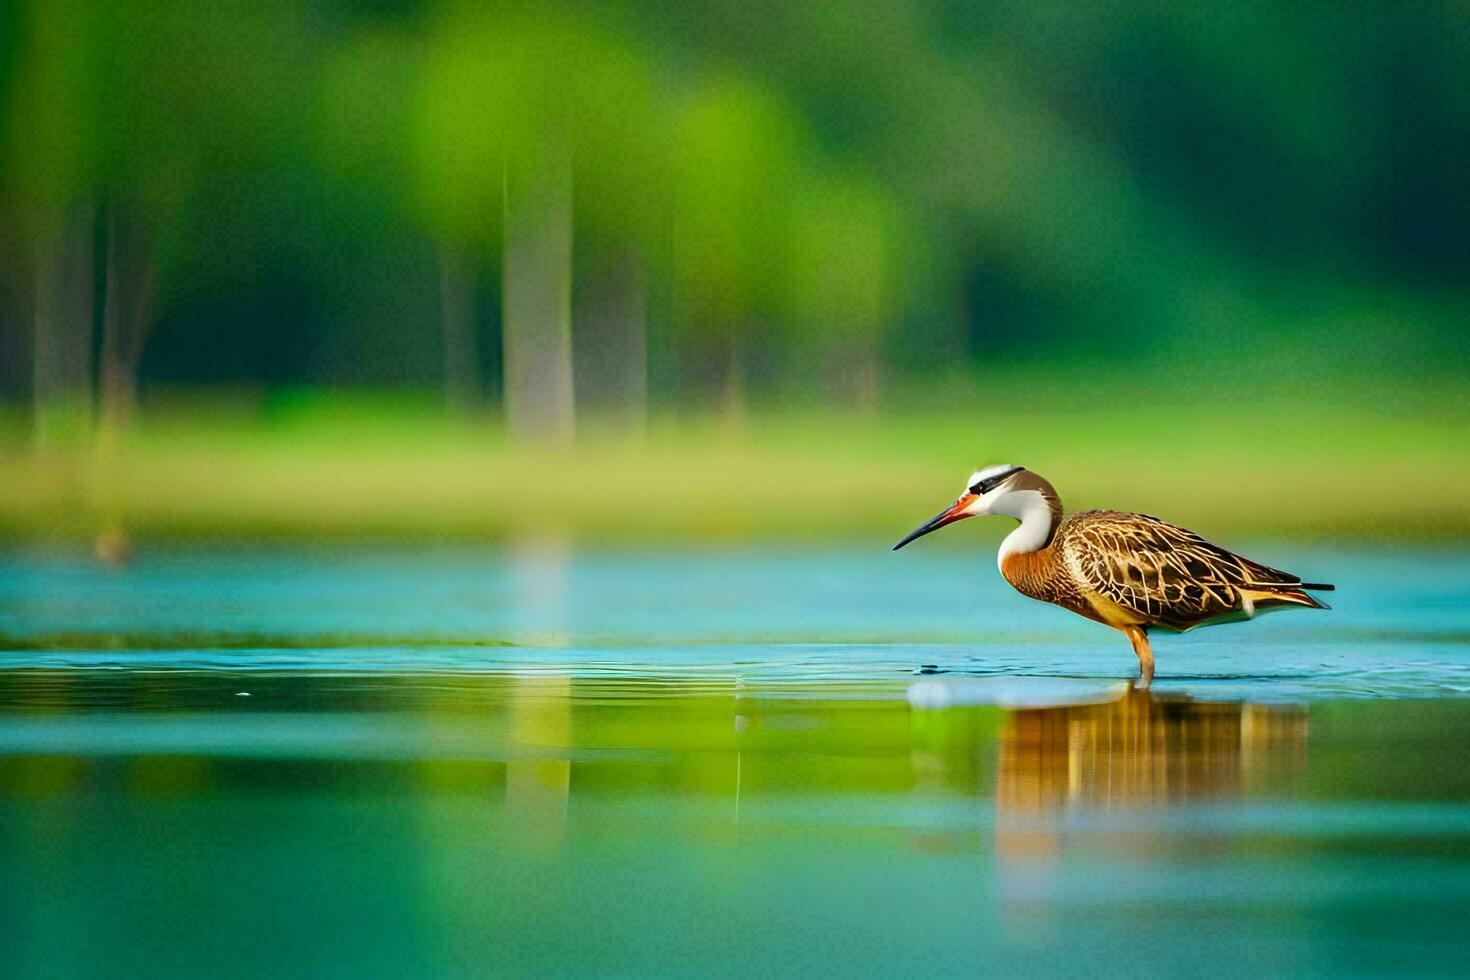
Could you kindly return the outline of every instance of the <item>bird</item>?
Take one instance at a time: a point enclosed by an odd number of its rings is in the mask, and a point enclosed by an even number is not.
[[[1003,515],[1021,522],[1000,544],[997,560],[1002,577],[1023,595],[1061,607],[1125,633],[1139,661],[1138,688],[1147,689],[1154,678],[1154,659],[1149,638],[1151,628],[1182,633],[1200,627],[1249,619],[1265,612],[1294,607],[1329,609],[1312,591],[1334,591],[1333,584],[1303,582],[1299,576],[1253,561],[1209,541],[1194,532],[1149,515],[1108,510],[1082,510],[1064,518],[1060,496],[1044,477],[1019,465],[991,465],[972,473],[955,503],[915,529],[892,547],[894,551],[949,524],[975,516]]]

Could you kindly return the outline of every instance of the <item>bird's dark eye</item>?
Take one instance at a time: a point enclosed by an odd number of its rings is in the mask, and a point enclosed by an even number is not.
[[[968,489],[970,493],[980,495],[989,492],[1023,468],[1017,467],[1007,471],[977,482]]]

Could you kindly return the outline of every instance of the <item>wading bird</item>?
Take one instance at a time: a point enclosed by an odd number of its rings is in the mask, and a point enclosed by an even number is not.
[[[1303,583],[1298,576],[1246,559],[1208,541],[1193,532],[1148,515],[1098,510],[1078,512],[1063,520],[1061,499],[1048,481],[1022,467],[997,464],[972,473],[965,490],[952,506],[923,524],[894,546],[893,551],[941,527],[972,516],[1005,515],[1021,521],[999,546],[998,563],[1001,574],[1016,590],[1029,597],[1055,604],[1126,633],[1140,662],[1140,687],[1149,687],[1155,669],[1147,631],[1154,627],[1181,633],[1202,626],[1251,618],[1260,613],[1293,606],[1329,609],[1306,590],[1331,591],[1334,585]]]

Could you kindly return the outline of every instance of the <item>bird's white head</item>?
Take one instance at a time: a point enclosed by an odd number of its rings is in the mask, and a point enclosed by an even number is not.
[[[917,528],[893,547],[897,550],[914,540],[951,523],[973,516],[996,515],[1009,516],[1021,521],[1021,526],[1006,539],[1001,550],[1001,558],[1013,553],[1039,550],[1048,543],[1061,514],[1061,504],[1056,492],[1045,479],[1019,466],[1000,464],[985,467],[971,474],[964,490],[951,506]]]

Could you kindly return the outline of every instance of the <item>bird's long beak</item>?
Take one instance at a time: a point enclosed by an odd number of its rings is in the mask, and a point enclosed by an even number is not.
[[[974,515],[966,513],[966,509],[977,499],[977,494],[963,493],[952,506],[918,527],[895,545],[892,550],[896,551],[911,542],[942,527],[954,522]]]

